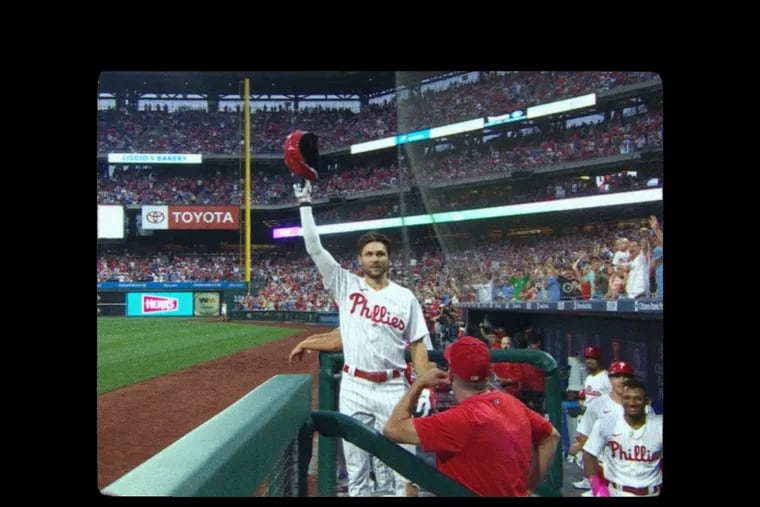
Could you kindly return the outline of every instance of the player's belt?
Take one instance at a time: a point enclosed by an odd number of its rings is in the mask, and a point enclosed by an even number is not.
[[[622,485],[617,484],[609,480],[609,486],[619,490],[633,494],[642,496],[646,495],[659,494],[662,485],[658,485],[649,487],[634,487]]]
[[[343,371],[351,375],[378,383],[387,381],[389,378],[389,371],[390,373],[390,378],[398,378],[402,375],[400,370],[391,370],[379,372],[369,372],[356,368],[352,368],[347,364],[343,366]]]

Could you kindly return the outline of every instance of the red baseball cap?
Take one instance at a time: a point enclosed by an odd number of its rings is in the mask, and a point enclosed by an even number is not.
[[[623,361],[614,361],[610,366],[608,370],[608,375],[621,375],[634,376],[634,371],[632,366],[630,363]]]
[[[587,346],[584,352],[584,357],[596,359],[601,359],[601,351],[599,347],[593,346]]]
[[[475,382],[488,378],[491,373],[490,351],[484,342],[476,338],[469,336],[464,336],[448,346],[444,352],[444,357],[448,363],[450,372],[468,382]]]

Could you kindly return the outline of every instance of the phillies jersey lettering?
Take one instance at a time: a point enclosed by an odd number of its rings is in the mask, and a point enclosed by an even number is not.
[[[367,371],[405,370],[406,364],[404,353],[409,344],[422,340],[427,344],[430,338],[422,309],[415,295],[408,289],[390,280],[387,286],[379,290],[369,287],[363,278],[342,267],[328,252],[322,250],[319,255],[312,256],[322,276],[324,285],[331,293],[338,306],[340,333],[342,337],[344,362],[352,367]]]
[[[586,378],[584,384],[585,404],[588,405],[591,401],[611,392],[612,387],[606,370],[601,370],[593,375],[589,374]]]
[[[586,399],[599,397],[603,394],[599,391],[593,390],[590,386],[586,386],[586,390],[584,391],[586,395]]]
[[[374,322],[387,324],[400,330],[404,330],[405,326],[404,321],[394,316],[387,316],[387,307],[377,305],[373,306],[371,311],[367,304],[367,298],[361,293],[353,293],[349,295],[349,300],[354,303],[349,312],[353,314],[358,310],[360,315]]]
[[[637,488],[647,488],[662,484],[662,474],[661,465],[663,446],[663,416],[651,412],[646,415],[646,423],[637,429],[630,427],[621,414],[612,412],[599,418],[593,428],[582,450],[598,458],[604,453],[604,474],[606,478],[615,483]]]
[[[635,445],[627,450],[623,449],[622,444],[615,440],[609,442],[610,455],[613,459],[618,458],[623,460],[634,461],[649,462],[658,460],[660,456],[660,451],[656,451],[653,453],[644,446],[640,445]]]

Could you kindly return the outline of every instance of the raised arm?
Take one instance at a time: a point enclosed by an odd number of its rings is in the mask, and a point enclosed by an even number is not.
[[[299,202],[299,211],[301,220],[302,232],[307,252],[315,263],[320,273],[326,281],[330,280],[335,272],[340,266],[333,256],[322,247],[313,216],[311,201],[311,193],[312,187],[310,181],[306,180],[303,186],[296,184],[293,186],[295,195]]]
[[[644,255],[648,255],[650,251],[650,244],[648,239],[646,238],[642,238],[639,243],[640,243],[640,247],[642,252]]]
[[[581,269],[580,271],[578,266],[580,262],[583,258],[585,254],[581,252],[581,255],[573,262],[572,266],[571,266],[576,277],[579,281],[583,281],[583,273]]]
[[[660,244],[663,244],[663,235],[662,231],[659,226],[656,216],[652,215],[649,219],[651,229],[653,230]]]
[[[433,366],[423,374],[419,374],[417,378],[394,408],[383,429],[383,436],[397,443],[418,444],[420,440],[412,419],[420,395],[423,389],[450,385],[450,380],[447,372]]]

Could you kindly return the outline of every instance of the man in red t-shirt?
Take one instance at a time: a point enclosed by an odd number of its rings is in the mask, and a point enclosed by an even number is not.
[[[449,365],[448,372],[433,367],[419,377],[395,407],[383,430],[384,436],[394,442],[420,445],[424,451],[436,453],[436,466],[439,471],[481,496],[528,496],[549,469],[560,440],[559,433],[548,420],[531,410],[513,396],[488,389],[491,372],[490,351],[483,341],[466,335],[446,348],[444,356]],[[423,389],[434,386],[439,389],[451,387],[457,403],[448,410],[422,418],[412,418],[418,398]]]
[[[496,380],[500,388],[511,395],[517,396],[522,387],[523,368],[521,363],[497,362],[492,364],[492,369],[496,376]],[[505,335],[501,328],[494,329],[494,340],[493,348],[498,350],[503,349],[508,350],[512,348],[512,341],[510,336]]]

